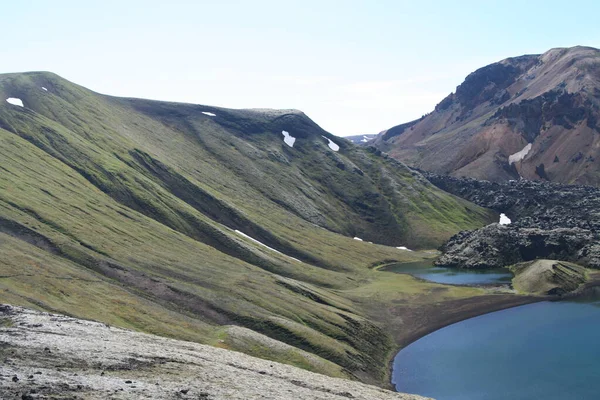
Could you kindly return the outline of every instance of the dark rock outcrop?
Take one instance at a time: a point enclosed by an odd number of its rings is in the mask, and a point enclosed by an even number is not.
[[[510,62],[500,63],[496,63],[483,67],[468,75],[463,83],[456,88],[456,100],[466,109],[470,109],[484,102],[504,97],[507,88],[514,83],[518,76],[538,62],[537,56],[527,55],[510,59]]]
[[[507,214],[512,221],[510,225],[492,224],[474,231],[463,231],[452,237],[443,248],[444,254],[437,262],[438,265],[463,268],[496,268],[541,258],[575,262],[593,268],[600,268],[600,189],[587,186],[567,186],[544,182],[524,181],[515,181],[504,183],[497,183],[425,173],[424,175],[435,185],[451,193],[493,210]]]
[[[520,228],[513,226],[493,224],[474,231],[464,231],[452,237],[444,247],[444,253],[435,264],[451,267],[474,269],[499,268],[521,262],[534,260],[542,258],[569,261],[594,268],[600,268],[600,246],[591,231],[578,228],[560,228],[549,230],[534,228]]]
[[[563,89],[555,89],[532,99],[523,100],[521,103],[512,103],[507,106],[500,108],[491,119],[486,122],[488,124],[503,119],[507,121],[511,127],[522,133],[525,138],[528,142],[533,142],[539,135],[542,129],[545,125],[550,126],[555,125],[560,126],[566,129],[573,129],[574,126],[580,123],[587,118],[593,117],[593,108],[591,103],[580,93],[569,93]]]
[[[500,213],[506,213],[512,220],[511,227],[550,229],[563,228],[579,228],[596,232],[600,232],[600,188],[588,186],[562,185],[554,183],[522,180],[499,183],[467,178],[459,178],[423,172],[424,176],[432,183],[445,191],[468,200],[483,207],[489,208]]]

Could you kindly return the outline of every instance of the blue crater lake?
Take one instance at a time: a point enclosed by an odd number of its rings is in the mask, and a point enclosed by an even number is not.
[[[382,270],[413,275],[418,278],[438,283],[449,284],[473,285],[494,284],[510,284],[513,274],[507,269],[477,270],[465,270],[437,267],[433,265],[433,261],[429,260],[409,263],[393,264],[382,268]]]
[[[576,301],[544,302],[527,305],[483,315],[454,324],[427,335],[400,351],[394,359],[392,382],[398,391],[418,394],[442,400],[465,400],[544,399],[548,400],[579,399],[600,399],[600,293],[597,289],[585,298],[581,298]]]

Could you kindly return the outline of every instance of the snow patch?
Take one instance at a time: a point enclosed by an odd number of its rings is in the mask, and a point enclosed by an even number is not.
[[[6,99],[6,101],[10,104],[22,107],[24,107],[24,105],[21,99],[17,98],[13,98],[11,97]]]
[[[301,262],[301,261],[295,258],[286,255],[277,250],[272,248],[261,242],[242,232],[238,230],[235,230],[235,232],[244,237],[268,249],[279,254],[283,255],[296,261]]]
[[[500,216],[499,224],[502,225],[506,225],[511,224],[511,220],[503,213],[501,213]]]
[[[399,246],[395,248],[398,248],[396,249],[408,251],[413,251],[404,246]]]
[[[294,143],[296,140],[296,138],[292,136],[286,131],[282,131],[282,135],[284,136],[284,141],[289,147],[293,147]]]
[[[362,142],[368,142],[368,140],[369,139],[365,138],[360,141]]]
[[[508,159],[509,165],[510,165],[516,162],[523,160],[527,154],[528,154],[532,147],[532,143],[528,143],[522,150],[516,153],[509,156]]]
[[[330,139],[322,135],[322,137],[328,140],[328,145],[330,149],[336,152],[339,151],[339,146]]]
[[[216,115],[216,114],[209,112],[203,112],[201,113],[208,116],[215,117]]]
[[[44,91],[48,91],[49,90],[45,87],[41,87]]]
[[[364,241],[362,239],[358,237],[354,237],[353,239],[359,241]]]
[[[256,243],[262,246],[280,254],[284,254],[268,246],[261,242],[238,230],[235,230],[235,232],[242,236],[247,238]]]

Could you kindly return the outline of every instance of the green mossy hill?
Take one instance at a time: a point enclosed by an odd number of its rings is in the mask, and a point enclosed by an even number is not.
[[[589,279],[585,268],[576,264],[562,261],[550,260],[536,260],[517,264],[510,267],[515,276],[512,281],[514,288],[518,291],[522,293],[541,295],[562,295],[576,290]]]
[[[196,105],[110,97],[92,92],[50,73],[0,74],[0,302],[29,306],[169,336],[264,354],[264,348],[243,345],[248,341],[219,339],[224,325],[240,325],[318,356],[319,362],[289,361],[320,372],[380,382],[386,375],[386,358],[393,345],[390,335],[364,312],[363,305],[345,294],[381,278],[369,266],[386,262],[416,260],[426,255],[394,249],[401,244],[413,248],[435,247],[459,230],[477,228],[494,217],[485,210],[436,189],[419,174],[394,161],[325,132],[300,111],[236,110]],[[293,149],[283,142],[283,130],[296,138]],[[9,97],[22,99],[24,108],[6,102]],[[283,360],[298,360],[298,353],[279,356]],[[338,153],[328,147],[328,138],[340,146]]]

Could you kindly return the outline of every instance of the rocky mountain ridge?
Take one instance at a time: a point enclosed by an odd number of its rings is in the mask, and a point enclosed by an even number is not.
[[[438,173],[497,181],[524,178],[532,180],[546,180],[555,182],[600,185],[600,49],[579,46],[571,48],[557,48],[540,55],[528,55],[506,59],[479,69],[467,76],[465,80],[455,91],[440,102],[431,113],[417,120],[394,127],[379,134],[375,140],[369,143],[412,166]]]

